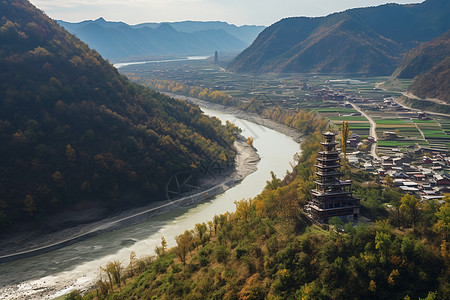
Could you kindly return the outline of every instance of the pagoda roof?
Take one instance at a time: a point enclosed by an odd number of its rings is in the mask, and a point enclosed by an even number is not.
[[[338,134],[329,131],[327,132],[323,132],[322,135],[325,136],[335,136]]]
[[[330,166],[318,164],[315,164],[314,166],[319,169],[337,169],[341,167],[343,165],[339,164],[333,165]]]

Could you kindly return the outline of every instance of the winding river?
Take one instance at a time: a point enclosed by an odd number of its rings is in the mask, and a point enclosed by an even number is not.
[[[75,289],[84,289],[90,286],[98,277],[98,268],[113,260],[118,260],[127,265],[131,251],[135,251],[138,257],[153,253],[155,246],[159,244],[163,235],[171,247],[175,245],[174,237],[188,229],[192,229],[196,223],[212,220],[214,215],[235,210],[234,201],[254,197],[263,189],[272,171],[279,177],[283,177],[293,161],[293,155],[299,151],[299,145],[289,137],[260,125],[217,111],[203,109],[206,114],[215,116],[223,121],[228,120],[234,123],[243,130],[243,136],[254,136],[254,145],[262,159],[258,165],[258,170],[247,177],[239,184],[220,195],[208,201],[191,207],[182,207],[138,224],[100,235],[42,255],[6,263],[0,265],[0,299],[52,299]]]

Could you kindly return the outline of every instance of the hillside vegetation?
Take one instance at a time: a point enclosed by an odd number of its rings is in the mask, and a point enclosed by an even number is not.
[[[420,4],[408,5],[387,4],[383,6],[353,9],[323,17],[310,18],[300,17],[284,19],[265,29],[258,37],[251,46],[238,55],[230,64],[229,69],[236,72],[258,73],[262,72],[291,73],[344,73],[378,75],[391,75],[404,53],[423,42],[428,41],[440,35],[450,28],[450,22],[448,16],[450,9],[450,3],[445,0],[428,0]]]
[[[443,204],[431,201],[424,205],[412,196],[402,194],[391,187],[374,184],[368,185],[362,183],[373,178],[360,170],[353,175],[355,195],[360,196],[364,214],[371,213],[377,220],[373,225],[359,224],[356,228],[337,219],[330,220],[331,226],[319,226],[312,224],[301,209],[308,200],[313,177],[313,165],[322,140],[321,131],[325,128],[326,122],[315,122],[315,132],[308,137],[302,145],[302,156],[298,157],[295,169],[282,180],[273,175],[263,192],[254,199],[237,201],[235,212],[216,216],[208,223],[195,224],[195,228],[176,237],[177,247],[167,250],[165,239],[156,250],[157,256],[139,259],[132,252],[128,266],[117,261],[109,263],[103,270],[96,289],[83,297],[85,299],[426,299],[447,299],[450,292],[450,246],[447,240],[450,233],[449,222],[450,198]],[[79,293],[74,291],[68,299],[82,298]],[[385,204],[390,204],[391,208],[387,209]]]
[[[54,217],[55,213],[68,210],[74,215],[83,216],[79,211],[92,207],[97,208],[104,214],[138,204],[145,204],[165,198],[165,187],[170,178],[179,172],[188,172],[197,177],[202,175],[202,161],[213,160],[225,167],[234,163],[234,150],[230,147],[238,130],[231,123],[224,127],[219,120],[205,116],[199,108],[168,97],[131,83],[95,51],[66,31],[25,0],[0,0],[0,9],[2,16],[0,23],[0,233],[25,221],[33,221],[35,229],[45,225],[50,216]]]

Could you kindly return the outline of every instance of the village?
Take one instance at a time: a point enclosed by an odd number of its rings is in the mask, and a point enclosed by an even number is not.
[[[365,135],[352,132],[347,141],[347,159],[352,167],[364,170],[378,177],[381,183],[387,185],[398,188],[404,193],[419,197],[422,201],[433,200],[443,201],[444,194],[450,192],[450,159],[447,138],[445,118],[439,115],[412,110],[396,102],[394,96],[378,100],[357,99],[334,91],[330,89],[326,90],[314,90],[315,97],[338,103],[338,107],[351,110],[357,108],[358,112],[348,112],[344,114],[339,114],[339,118],[332,118],[334,125],[340,125],[346,118],[350,124],[360,123],[362,119],[354,120],[352,119],[364,117],[368,119],[370,126],[377,126],[369,129],[372,135]],[[438,128],[430,134],[421,124]],[[414,135],[413,127],[419,132],[420,136]],[[361,131],[357,125],[355,131]],[[361,114],[362,110],[366,112]]]
[[[353,168],[365,170],[377,176],[382,183],[398,187],[406,193],[415,195],[423,200],[442,199],[450,189],[450,116],[419,111],[403,106],[399,100],[402,96],[401,92],[382,90],[377,86],[388,78],[344,78],[324,76],[306,76],[285,74],[277,76],[265,75],[260,76],[239,74],[224,74],[223,69],[204,62],[169,64],[161,64],[144,68],[140,66],[128,67],[133,74],[138,74],[144,78],[160,77],[190,86],[195,86],[223,92],[244,103],[256,100],[264,107],[279,106],[286,110],[304,109],[317,111],[320,115],[328,119],[337,131],[344,121],[349,123],[351,134],[348,140],[347,158]],[[406,87],[410,82],[401,82]]]

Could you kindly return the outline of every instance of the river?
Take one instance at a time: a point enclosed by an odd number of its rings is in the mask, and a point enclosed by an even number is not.
[[[245,178],[242,182],[224,193],[206,202],[190,207],[181,207],[168,213],[154,217],[141,223],[97,236],[54,251],[33,257],[6,263],[0,265],[0,299],[51,299],[75,289],[84,289],[90,286],[98,277],[99,266],[105,266],[108,261],[118,260],[127,265],[131,251],[135,251],[138,257],[152,254],[156,245],[160,245],[161,237],[164,236],[170,247],[175,245],[174,237],[188,229],[192,229],[195,224],[211,220],[217,214],[234,211],[235,207],[234,201],[253,197],[261,192],[270,176],[272,170],[278,177],[282,178],[290,167],[294,154],[299,152],[299,144],[295,142],[289,137],[260,125],[217,111],[203,109],[206,114],[215,116],[223,121],[228,120],[234,123],[243,130],[243,136],[254,136],[254,145],[261,159],[258,165],[258,170]]]
[[[115,62],[114,67],[119,68],[128,66],[133,65],[145,64],[150,63],[155,63],[174,62],[187,61],[200,60],[204,60],[210,57],[211,56],[188,56],[190,57],[172,59],[156,60],[142,61],[134,62],[116,63]]]

